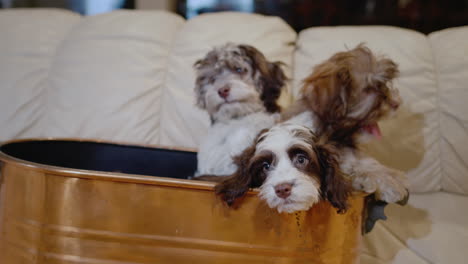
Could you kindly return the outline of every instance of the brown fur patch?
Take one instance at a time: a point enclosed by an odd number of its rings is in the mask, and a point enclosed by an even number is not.
[[[229,206],[233,204],[237,198],[242,197],[248,190],[252,184],[252,175],[249,171],[249,164],[250,160],[253,156],[255,151],[255,146],[252,146],[243,151],[243,153],[235,158],[235,163],[238,167],[237,171],[232,175],[227,178],[215,186],[215,193],[220,196],[222,200],[226,202]]]
[[[244,52],[246,56],[250,58],[252,64],[252,68],[260,73],[260,77],[256,82],[259,87],[261,87],[261,98],[267,111],[272,113],[281,111],[280,107],[277,103],[277,101],[285,84],[286,79],[287,79],[281,67],[283,64],[280,62],[269,62],[262,53],[252,46],[248,45],[240,45],[239,48]]]
[[[344,213],[348,209],[348,205],[347,201],[352,189],[351,183],[347,176],[340,170],[338,160],[339,162],[339,156],[337,148],[330,144],[317,144],[314,149],[315,150],[320,168],[321,184],[320,186],[323,199],[328,200],[338,211],[338,213]]]
[[[296,107],[288,111],[285,116],[292,116],[307,108],[313,111],[321,121],[317,133],[328,135],[330,139],[352,147],[355,145],[354,137],[359,130],[367,124],[378,121],[400,105],[400,100],[397,90],[392,88],[390,82],[398,75],[397,65],[389,59],[375,57],[370,50],[361,44],[349,51],[336,53],[329,59],[315,67],[311,75],[305,78],[302,90],[302,99],[298,101]],[[371,92],[375,97],[371,105],[366,111],[358,111],[360,105]],[[350,116],[353,112],[360,112],[358,116]]]

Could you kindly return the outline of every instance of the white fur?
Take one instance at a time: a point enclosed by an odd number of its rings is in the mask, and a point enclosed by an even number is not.
[[[364,115],[364,114],[369,112],[372,107],[374,106],[377,95],[375,93],[371,93],[366,96],[357,104],[354,107],[348,114],[348,117],[354,118],[358,118],[360,116]]]
[[[237,167],[233,162],[232,157],[241,154],[242,151],[251,145],[258,134],[263,129],[271,127],[279,117],[276,113],[274,115],[264,112],[257,112],[238,119],[234,119],[224,122],[218,122],[211,126],[206,136],[201,143],[197,156],[198,160],[198,170],[195,176],[202,175],[229,175],[235,172]]]
[[[297,114],[299,115],[294,116],[287,120],[286,124],[290,124],[301,125],[307,127],[313,131],[315,132],[317,131],[317,127],[316,125],[318,121],[316,116],[313,112],[309,111],[304,111],[304,112]]]

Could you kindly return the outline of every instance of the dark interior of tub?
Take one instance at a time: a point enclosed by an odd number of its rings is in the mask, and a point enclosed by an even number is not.
[[[0,149],[2,152],[15,158],[41,164],[68,168],[110,172],[119,172],[123,173],[174,178],[185,179],[194,174],[197,164],[196,153],[192,152],[157,148],[153,148],[92,142],[51,140],[30,141],[18,142],[3,145]]]

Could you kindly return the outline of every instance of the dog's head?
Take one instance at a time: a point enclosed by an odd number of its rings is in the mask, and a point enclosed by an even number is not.
[[[331,58],[315,67],[312,74],[305,79],[301,94],[309,106],[317,115],[323,123],[336,129],[340,129],[348,134],[369,135],[380,137],[380,132],[377,122],[397,110],[401,103],[401,99],[398,90],[392,86],[392,81],[398,74],[398,67],[391,59],[375,57],[368,48],[361,44],[349,51],[336,53]]]
[[[264,55],[254,47],[247,45],[238,45],[230,43],[217,47],[211,51],[202,59],[197,61],[194,65],[196,72],[196,84],[195,89],[197,106],[208,111],[213,121],[230,119],[242,116],[254,112],[262,111],[275,112],[279,111],[279,107],[276,101],[279,97],[286,78],[284,73],[280,67],[281,63],[267,61]]]
[[[242,197],[251,187],[260,187],[259,195],[271,208],[275,208],[280,212],[293,212],[308,209],[322,198],[327,200],[340,212],[344,212],[347,208],[346,200],[350,191],[350,184],[339,169],[335,150],[332,146],[325,143],[320,143],[312,131],[303,126],[284,123],[275,126],[268,130],[264,131],[258,136],[253,145],[247,149],[239,156],[234,158],[238,168],[237,172],[216,186],[216,192],[228,205],[232,205],[237,198]]]

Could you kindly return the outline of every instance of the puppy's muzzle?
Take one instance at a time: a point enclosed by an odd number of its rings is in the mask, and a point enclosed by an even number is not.
[[[288,183],[281,183],[283,184],[279,184],[274,187],[276,195],[281,198],[284,199],[288,198],[291,194],[292,188],[293,187],[292,184]]]
[[[230,90],[230,89],[229,85],[225,85],[218,90],[218,94],[221,98],[225,99],[229,96]]]

